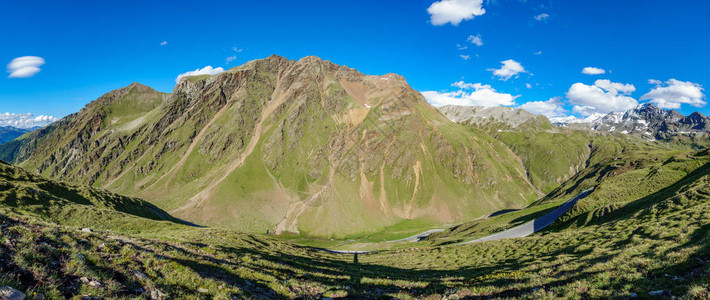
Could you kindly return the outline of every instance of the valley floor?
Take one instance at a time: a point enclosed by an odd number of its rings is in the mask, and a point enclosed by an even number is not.
[[[250,298],[319,298],[323,297],[456,299],[465,297],[584,298],[679,296],[690,298],[707,298],[710,267],[710,179],[707,174],[699,180],[671,192],[675,195],[636,212],[633,217],[573,231],[553,232],[540,236],[454,246],[422,247],[394,250],[359,256],[355,263],[352,255],[332,254],[263,237],[205,228],[179,228],[151,234],[123,235],[106,231],[86,232],[76,228],[54,225],[3,210],[0,266],[3,270],[0,285],[13,286],[31,295],[41,293],[51,298],[69,298],[89,295],[101,298],[215,299]]]
[[[637,152],[609,158],[584,170],[542,199],[527,208],[457,225],[444,231],[433,233],[419,243],[400,242],[386,250],[360,255],[329,253],[268,236],[251,235],[228,230],[184,225],[147,202],[87,187],[74,186],[44,179],[9,165],[0,166],[0,287],[7,286],[24,293],[31,299],[40,294],[49,299],[278,299],[362,298],[367,299],[560,298],[583,299],[632,298],[662,298],[707,299],[710,286],[710,150],[677,152]],[[578,201],[552,225],[528,237],[460,244],[524,224],[552,212],[567,200],[593,186],[595,191]],[[397,230],[401,233],[417,228],[406,224]]]

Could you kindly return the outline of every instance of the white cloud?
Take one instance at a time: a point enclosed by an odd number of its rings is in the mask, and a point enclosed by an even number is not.
[[[27,78],[33,76],[41,70],[39,67],[45,64],[45,60],[41,57],[33,56],[24,56],[22,57],[18,57],[12,60],[7,66],[7,72],[11,74],[7,78]]]
[[[522,65],[518,62],[514,60],[510,59],[501,62],[502,64],[501,68],[497,69],[488,69],[488,71],[492,71],[495,76],[502,80],[506,81],[514,76],[516,76],[521,73],[526,73],[526,71]]]
[[[462,44],[457,44],[456,46],[458,50],[464,50],[468,49],[468,46],[460,45]]]
[[[523,104],[518,107],[534,114],[544,115],[549,118],[561,117],[565,115],[566,111],[562,106],[562,103],[560,97],[553,97],[546,101],[534,101],[528,102]]]
[[[519,97],[504,93],[499,93],[489,85],[485,85],[478,83],[468,83],[460,81],[452,84],[453,88],[458,86],[459,90],[451,92],[425,91],[422,93],[430,104],[436,107],[447,105],[480,106],[509,106],[515,104],[514,100]]]
[[[426,11],[431,15],[430,19],[432,24],[437,26],[449,23],[456,26],[464,20],[470,20],[477,16],[481,16],[486,12],[484,8],[482,8],[482,0],[443,0],[432,3]]]
[[[582,73],[588,75],[598,75],[605,74],[606,72],[606,70],[600,68],[592,67],[585,67],[584,69],[583,67]]]
[[[582,83],[576,83],[572,85],[567,93],[567,97],[573,106],[573,111],[584,116],[589,116],[598,113],[619,112],[628,110],[637,106],[639,102],[628,95],[635,91],[635,87],[630,84],[615,83],[608,80],[596,80],[594,85],[586,85]]]
[[[544,13],[534,16],[534,19],[538,21],[546,21],[550,16],[550,15],[546,13]]]
[[[479,47],[483,45],[483,42],[481,37],[480,34],[475,36],[474,35],[470,35],[467,39],[467,41],[468,41],[475,45],[479,46]]]
[[[207,66],[201,69],[197,69],[194,71],[189,71],[178,75],[175,82],[179,82],[180,79],[187,76],[202,75],[215,75],[225,71],[222,67],[214,68],[211,66]]]
[[[231,57],[227,57],[226,60],[226,64],[228,64],[235,60],[236,60],[237,56],[229,56]]]
[[[165,46],[169,43],[166,41],[162,41],[160,44],[160,46]]]
[[[526,88],[531,89],[532,87],[533,86],[529,83],[526,83]]]
[[[469,55],[459,55],[462,59],[467,60],[468,60],[472,57]]]
[[[235,52],[239,53],[243,52],[243,49],[238,48],[235,46],[236,47],[232,47],[232,50]]]
[[[36,116],[30,113],[21,114],[15,113],[11,113],[7,112],[0,115],[0,126],[9,126],[21,128],[28,128],[38,126],[44,126],[60,119],[52,116],[42,115]]]
[[[467,83],[463,81],[458,81],[451,84],[452,87],[457,87],[460,89],[478,89],[485,88],[486,86],[479,83]]]
[[[689,104],[696,107],[700,107],[706,105],[704,98],[703,89],[701,85],[696,83],[680,81],[675,79],[671,79],[665,82],[663,82],[656,80],[649,80],[650,83],[657,86],[641,97],[640,100],[650,100],[650,102],[661,108],[672,109],[680,109],[682,104]]]
[[[535,55],[541,55],[544,53],[542,51],[538,51],[533,54]]]
[[[629,94],[635,91],[637,89],[631,84],[625,84],[612,82],[609,80],[605,79],[595,80],[595,85],[607,91],[619,92],[623,94]]]

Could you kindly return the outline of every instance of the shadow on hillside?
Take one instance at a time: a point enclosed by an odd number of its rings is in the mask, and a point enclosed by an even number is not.
[[[611,221],[631,218],[643,210],[653,205],[673,197],[703,176],[710,175],[710,162],[696,169],[675,183],[654,193],[627,203],[617,209],[604,214],[600,214],[593,210],[580,215],[567,222],[567,227],[563,224],[559,224],[554,228],[559,229],[565,229],[575,222],[577,227],[600,224]]]
[[[242,298],[285,299],[293,295],[300,298],[322,298],[327,291],[345,291],[348,298],[388,298],[400,293],[417,298],[436,297],[461,290],[463,298],[499,298],[524,297],[560,286],[572,286],[595,276],[609,276],[603,273],[623,271],[612,265],[605,268],[591,267],[611,260],[624,251],[634,247],[642,240],[658,240],[644,230],[656,227],[655,222],[648,222],[615,241],[594,240],[597,245],[602,245],[606,251],[599,251],[593,247],[579,247],[585,243],[561,244],[550,250],[541,249],[554,239],[531,240],[526,243],[485,243],[460,246],[456,248],[430,248],[381,252],[374,256],[360,255],[362,263],[353,263],[351,254],[328,254],[306,247],[283,244],[246,235],[236,240],[246,244],[242,247],[189,243],[183,245],[163,242],[120,239],[120,243],[156,257],[161,263],[168,261],[197,274],[203,278],[213,280],[220,284],[238,287],[241,291],[235,297]],[[678,296],[685,291],[683,285],[696,282],[704,273],[710,259],[710,224],[704,224],[691,233],[689,242],[658,249],[654,247],[645,248],[642,257],[653,259],[663,257],[662,251],[694,251],[685,261],[665,267],[646,270],[644,278],[629,280],[621,276],[610,278],[605,289],[622,289],[626,286],[634,286],[642,297],[650,290],[663,290]],[[91,269],[106,274],[128,288],[122,295],[133,296],[132,290],[142,284],[109,267],[101,267],[89,262]],[[157,287],[165,292],[178,291],[184,293],[196,292],[193,287],[181,283],[177,277],[170,283],[162,284]],[[0,253],[4,255],[1,261],[10,261],[9,252],[0,244]],[[494,292],[478,293],[479,287],[497,287]],[[456,268],[453,262],[462,260],[469,266]],[[212,256],[203,250],[208,247],[220,257]],[[406,267],[395,267],[399,259]],[[388,265],[379,265],[373,261],[386,261]],[[488,251],[492,251],[494,257],[486,259]],[[27,288],[35,284],[24,279]],[[158,276],[178,276],[177,274],[158,274]],[[581,292],[583,298],[594,298]],[[466,261],[475,258],[482,261]],[[76,278],[63,284],[75,282]],[[673,279],[676,274],[680,281]]]
[[[512,212],[519,211],[519,209],[505,209],[491,213],[488,217],[493,217],[505,214]]]
[[[140,248],[185,267],[205,278],[237,287],[246,293],[240,297],[280,299],[289,297],[288,292],[303,298],[321,298],[326,291],[346,291],[349,298],[387,298],[401,292],[417,298],[443,295],[457,290],[469,291],[468,298],[503,298],[524,296],[561,286],[570,286],[598,275],[604,277],[609,272],[620,276],[610,278],[604,289],[622,290],[631,285],[641,296],[647,296],[650,290],[664,290],[668,295],[684,293],[687,286],[702,276],[710,258],[710,224],[704,224],[692,233],[690,242],[648,247],[638,256],[650,259],[663,259],[664,253],[693,251],[686,260],[675,264],[649,264],[641,279],[628,279],[623,276],[623,267],[613,265],[600,268],[594,266],[610,261],[627,250],[647,241],[659,241],[658,236],[645,232],[656,225],[654,221],[631,226],[637,230],[619,232],[617,240],[598,240],[611,232],[599,234],[594,241],[596,247],[583,247],[584,242],[561,245],[550,250],[539,248],[537,244],[487,243],[458,246],[454,250],[438,248],[390,251],[379,252],[373,256],[360,254],[360,263],[352,262],[353,255],[325,253],[306,247],[280,244],[247,236],[242,240],[250,245],[242,247],[218,245],[212,247],[215,253],[222,254],[218,259],[198,249],[208,245],[192,244],[187,248],[179,245],[161,244],[162,249],[157,254],[153,249]],[[626,217],[676,194],[701,177],[710,173],[710,163],[696,170],[672,186],[633,202],[606,216],[617,218]],[[496,287],[496,292],[476,293],[476,287]],[[485,251],[497,251],[495,258],[486,258]],[[551,208],[537,213],[543,215],[557,208]],[[540,246],[546,246],[549,240],[541,240]],[[388,265],[379,265],[374,261],[386,261]],[[394,267],[401,260],[406,267]],[[663,240],[673,242],[675,237],[671,236]],[[456,263],[469,266],[455,268]],[[515,272],[523,272],[523,276],[516,276]],[[698,198],[697,201],[707,201],[707,198]],[[678,211],[688,207],[680,205]],[[680,278],[677,282],[673,279],[676,275]],[[476,258],[482,261],[467,261]],[[248,277],[243,274],[258,274]],[[168,289],[185,287],[164,287]]]

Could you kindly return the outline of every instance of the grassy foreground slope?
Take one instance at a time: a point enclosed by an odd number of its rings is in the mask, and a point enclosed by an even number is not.
[[[85,295],[103,298],[204,299],[262,298],[390,298],[460,299],[465,297],[518,298],[588,298],[672,296],[702,299],[707,297],[710,279],[710,169],[708,152],[698,152],[681,161],[688,166],[698,166],[670,186],[622,206],[598,222],[526,238],[457,246],[427,246],[361,255],[355,264],[352,255],[331,254],[269,238],[217,229],[192,227],[171,222],[138,217],[146,212],[121,213],[122,204],[142,204],[139,200],[128,198],[98,193],[89,204],[75,204],[71,201],[39,201],[30,195],[13,199],[4,193],[0,213],[0,285],[8,285],[29,294],[41,293],[50,298],[80,298]],[[29,178],[19,169],[9,166],[1,170],[5,185],[13,185],[15,189],[43,182],[41,178]],[[67,206],[82,205],[85,210],[59,218],[41,211],[60,211]],[[117,219],[142,225],[128,227],[100,221],[110,215]],[[660,168],[678,169],[678,155]],[[67,198],[54,196],[55,191],[44,189],[47,199]],[[94,228],[93,232],[80,231],[80,227]]]
[[[477,238],[523,224],[554,210],[557,206],[585,190],[594,186],[595,190],[588,196],[581,200],[552,227],[556,229],[583,226],[588,223],[599,223],[601,216],[640,198],[645,197],[674,184],[710,160],[705,150],[699,152],[681,147],[675,149],[664,143],[647,143],[617,135],[596,135],[589,142],[590,154],[586,162],[588,166],[576,174],[544,197],[522,210],[510,211],[499,215],[464,223],[453,227],[448,231],[432,235],[431,240],[436,240],[437,244],[454,242]]]
[[[0,161],[0,206],[5,210],[23,214],[67,225],[82,226],[90,226],[101,229],[119,229],[130,232],[136,232],[146,229],[147,220],[162,221],[172,223],[182,223],[155,206],[141,199],[123,196],[90,187],[73,185],[46,179],[42,177],[29,173],[22,169]]]

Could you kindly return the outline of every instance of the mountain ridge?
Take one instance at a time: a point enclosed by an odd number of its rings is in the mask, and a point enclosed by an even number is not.
[[[35,130],[41,127],[22,128],[11,126],[0,126],[0,144],[6,143],[11,141],[24,134]]]
[[[609,132],[635,136],[645,140],[678,141],[690,140],[690,143],[700,143],[700,146],[707,144],[702,141],[707,140],[710,135],[710,118],[697,111],[685,116],[674,110],[662,109],[650,103],[643,103],[629,110],[622,112],[612,112],[605,114],[596,114],[583,119],[571,116],[548,118],[544,116],[531,113],[519,108],[501,107],[483,107],[447,105],[438,109],[452,121],[487,129],[514,130],[523,125],[524,129],[549,130],[553,127],[558,128],[564,127],[576,130],[587,130],[600,133]],[[533,118],[537,118],[537,122],[528,124]]]
[[[213,76],[189,76],[181,79],[171,94],[163,94],[138,84],[108,93],[74,114],[23,140],[12,161],[48,177],[84,181],[109,190],[143,198],[180,217],[195,223],[258,232],[271,228],[280,233],[297,233],[321,236],[344,236],[380,230],[384,227],[417,219],[431,224],[450,223],[506,208],[521,207],[538,197],[537,192],[525,179],[525,172],[516,156],[504,145],[481,131],[469,129],[448,120],[435,109],[398,74],[364,75],[356,70],[314,57],[290,60],[276,55],[244,64]]]

